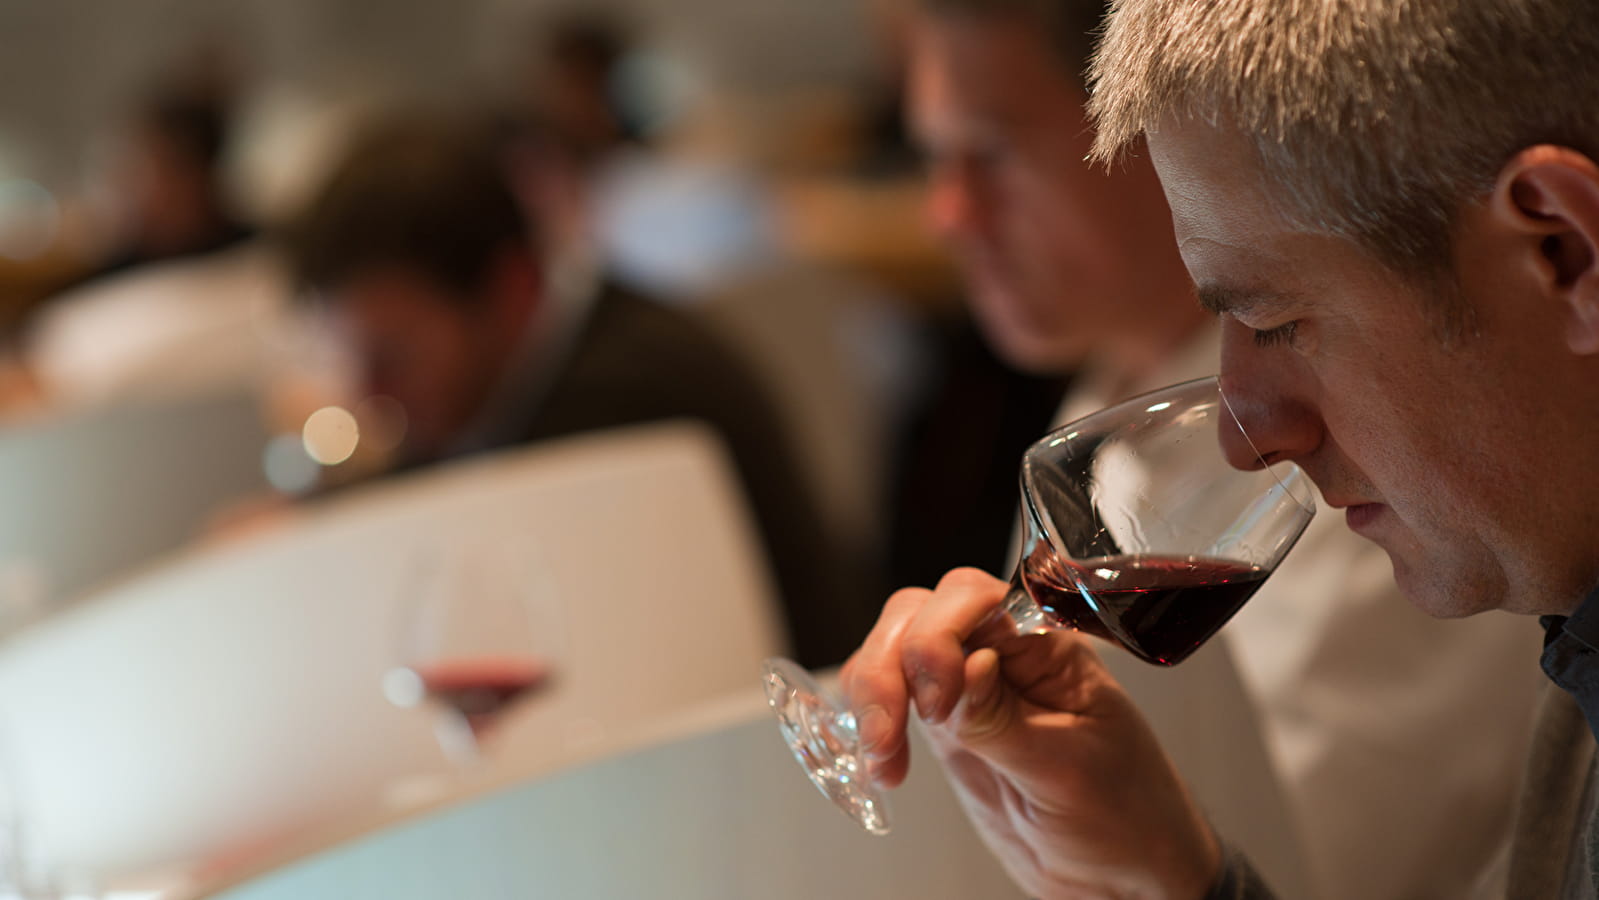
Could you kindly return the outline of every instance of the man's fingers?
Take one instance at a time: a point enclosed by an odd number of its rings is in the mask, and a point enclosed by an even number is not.
[[[966,653],[962,643],[999,605],[1006,591],[1006,584],[976,569],[955,569],[944,576],[935,592],[905,629],[900,641],[903,678],[914,693],[919,714],[931,723],[943,722],[964,693]]]
[[[841,670],[840,685],[854,714],[873,780],[890,788],[899,785],[905,777],[910,762],[906,730],[912,699],[923,717],[935,722],[946,719],[966,689],[966,656],[962,643],[991,613],[1005,595],[1005,583],[975,569],[958,569],[944,576],[936,590],[904,589],[890,597],[870,635]],[[989,658],[983,688],[990,697],[1000,694],[998,664]]]
[[[909,697],[899,657],[901,635],[932,594],[928,590],[914,588],[898,591],[889,598],[877,623],[862,645],[846,664],[841,674],[841,685],[846,701],[855,713],[863,750],[869,757],[881,763],[903,752]]]

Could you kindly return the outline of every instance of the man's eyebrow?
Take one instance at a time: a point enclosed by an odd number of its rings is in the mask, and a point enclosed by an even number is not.
[[[1199,302],[1204,309],[1217,315],[1246,313],[1265,303],[1288,299],[1288,295],[1279,291],[1214,284],[1198,285],[1196,290]]]

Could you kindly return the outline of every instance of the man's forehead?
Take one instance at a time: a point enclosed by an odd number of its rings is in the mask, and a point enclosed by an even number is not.
[[[1310,232],[1286,218],[1264,184],[1258,158],[1244,139],[1204,123],[1190,122],[1151,131],[1148,140],[1149,151],[1172,214],[1174,231],[1182,258],[1194,279],[1202,303],[1214,312],[1238,313],[1300,299],[1285,286],[1299,283],[1310,247],[1303,242]]]
[[[1196,243],[1211,246],[1212,250],[1229,247],[1236,251],[1245,251],[1258,245],[1265,232],[1285,230],[1288,224],[1279,217],[1271,201],[1244,179],[1232,177],[1225,173],[1157,163],[1156,170],[1172,215],[1175,234],[1180,244]]]
[[[1243,135],[1203,122],[1191,120],[1167,120],[1147,132],[1145,144],[1180,228],[1188,216],[1225,221],[1238,216],[1256,217],[1275,208],[1270,199],[1264,171],[1254,146]]]

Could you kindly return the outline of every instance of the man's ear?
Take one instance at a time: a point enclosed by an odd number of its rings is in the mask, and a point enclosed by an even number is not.
[[[1521,150],[1501,169],[1490,203],[1490,213],[1499,225],[1524,238],[1529,267],[1544,295],[1561,303],[1566,315],[1565,339],[1573,353],[1599,355],[1599,165],[1580,152],[1559,146],[1539,145]]]

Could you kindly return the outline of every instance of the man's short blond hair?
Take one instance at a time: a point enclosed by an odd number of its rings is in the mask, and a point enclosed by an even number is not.
[[[1449,262],[1451,228],[1462,205],[1485,196],[1505,161],[1523,147],[1546,142],[1567,146],[1599,161],[1599,7],[1591,0],[1116,0],[1090,72],[1090,113],[1097,125],[1096,158],[1108,163],[1141,134],[1166,119],[1202,121],[1244,134],[1256,147],[1273,198],[1300,225],[1353,238],[1402,272],[1441,271]]]

